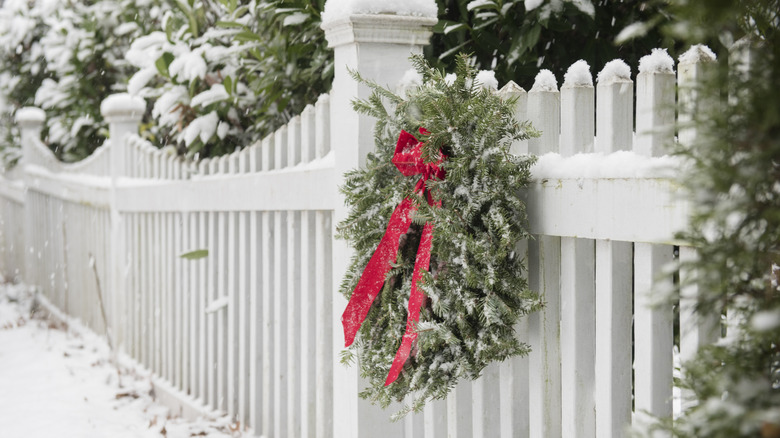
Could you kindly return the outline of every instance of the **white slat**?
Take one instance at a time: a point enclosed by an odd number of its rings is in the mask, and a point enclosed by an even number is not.
[[[315,280],[316,288],[315,313],[316,317],[315,322],[316,329],[315,342],[316,396],[316,436],[328,438],[333,436],[333,358],[332,353],[334,349],[332,333],[333,327],[333,322],[331,318],[333,301],[332,229],[332,212],[316,211],[315,216],[315,243],[316,247]]]
[[[227,263],[223,267],[226,283],[226,292],[229,298],[229,302],[227,310],[227,367],[226,371],[227,385],[227,411],[229,416],[235,418],[238,413],[239,360],[239,312],[245,308],[241,302],[237,284],[239,267],[237,263],[237,212],[227,212],[227,229],[225,246],[227,253],[225,258]],[[236,166],[231,169],[231,173],[238,173],[237,154],[235,160],[231,159],[231,164]]]
[[[593,398],[595,374],[595,245],[593,239],[561,238],[561,321],[560,325],[561,347],[561,405],[562,433],[563,437],[574,436],[585,438],[595,436],[595,403]]]
[[[315,158],[319,158],[324,156],[331,150],[330,139],[330,98],[328,94],[324,94],[319,96],[315,106],[316,117],[315,140]]]
[[[599,240],[596,244],[596,307],[595,311],[596,327],[595,371],[596,436],[601,438],[622,437],[627,426],[631,424],[632,386],[632,271],[633,249],[631,243]]]
[[[673,314],[671,308],[655,306],[651,293],[661,287],[671,287],[671,276],[662,274],[662,268],[673,260],[673,250],[671,246],[636,243],[634,253],[634,344],[635,348],[634,363],[634,410],[638,414],[645,412],[658,417],[672,417],[672,378]]]
[[[561,101],[561,138],[560,151],[562,156],[570,156],[580,153],[589,153],[594,151],[594,139],[595,127],[594,114],[595,100],[594,89],[592,85],[578,85],[565,83],[560,91]]]
[[[472,436],[472,383],[466,380],[461,380],[451,391],[447,397],[446,401],[447,411],[447,429],[449,438],[466,438]]]
[[[256,269],[256,265],[250,265],[248,249],[251,245],[249,229],[249,216],[253,214],[248,212],[239,212],[237,238],[238,253],[236,257],[236,265],[230,265],[231,269],[235,269],[238,276],[238,303],[237,307],[238,317],[237,323],[239,352],[238,357],[238,378],[236,383],[238,387],[238,419],[243,426],[248,425],[250,408],[249,403],[250,380],[249,375],[250,360],[249,355],[249,340],[252,324],[250,313],[251,306],[249,296],[249,272]],[[248,162],[244,161],[240,165],[248,166]],[[248,167],[243,167],[241,171],[246,172]],[[248,153],[241,156],[247,159]]]
[[[473,436],[476,438],[487,438],[500,436],[500,379],[499,364],[494,363],[487,366],[483,371],[482,376],[478,379],[472,382],[472,395],[473,399],[472,418]]]
[[[316,245],[315,212],[301,211],[301,235],[300,242],[301,246],[300,277],[300,347],[299,354],[301,359],[300,364],[300,404],[301,408],[300,421],[301,427],[300,436],[306,437],[315,435],[316,401],[316,357],[312,358],[312,354],[315,350],[316,326],[315,301],[316,281]],[[304,117],[304,128],[307,123]]]
[[[214,410],[218,409],[218,393],[216,367],[218,366],[217,339],[217,316],[216,312],[208,312],[207,316],[207,357],[206,361],[207,389],[208,393],[207,404]],[[207,238],[207,246],[209,249],[208,277],[207,282],[208,287],[204,309],[208,309],[211,303],[218,298],[217,279],[216,275],[218,259],[218,254],[216,234],[217,220],[217,213],[209,212],[207,222],[208,237]]]
[[[288,219],[288,212],[273,211],[274,231],[274,279],[273,291],[274,299],[273,315],[274,337],[274,348],[273,352],[274,370],[273,376],[274,383],[273,410],[275,419],[274,424],[274,436],[287,436],[287,405],[285,399],[287,391],[287,356],[288,342],[285,318],[288,299],[287,288],[287,255],[288,251],[287,244],[287,228],[285,223]],[[279,155],[277,155],[277,164],[279,164]]]
[[[652,72],[641,72],[637,75],[636,106],[636,139],[633,150],[640,155],[651,156],[659,156],[664,155],[666,149],[674,134],[674,125],[675,77],[674,73]]]
[[[509,81],[497,94],[504,100],[515,99],[514,110],[514,116],[517,121],[522,123],[527,120],[527,114],[528,96],[525,90],[517,85],[514,81]],[[528,153],[528,140],[521,140],[513,143],[510,148],[510,152],[513,154],[521,154]]]
[[[561,369],[560,334],[561,250],[561,238],[547,236],[538,236],[529,242],[529,285],[532,290],[538,291],[545,303],[545,307],[540,311],[529,315],[529,343],[532,349],[529,358],[529,383],[529,438],[552,438],[561,437]]]
[[[534,128],[541,132],[540,137],[529,139],[528,143],[529,153],[539,155],[549,152],[558,152],[559,146],[561,123],[561,101],[559,91],[548,91],[532,88],[528,94],[527,115]]]
[[[249,297],[249,360],[249,424],[257,436],[261,431],[262,412],[265,408],[262,402],[262,367],[263,349],[261,345],[263,338],[263,320],[262,295],[264,291],[261,285],[261,270],[266,261],[262,256],[263,239],[260,228],[262,221],[260,212],[250,212],[249,223],[249,285],[248,289]]]
[[[205,311],[208,305],[210,292],[208,282],[210,277],[208,272],[210,255],[209,257],[198,260],[198,305],[197,309],[199,334],[198,335],[198,397],[204,405],[209,403],[209,387],[210,379],[208,378],[210,367],[209,356],[210,322],[211,316],[206,315]],[[209,215],[205,212],[200,212],[198,219],[198,248],[204,249],[208,249],[208,225]]]
[[[596,115],[596,135],[595,152],[610,153],[621,150],[632,150],[633,132],[633,82],[629,79],[615,78],[607,80],[599,81],[597,88]]]
[[[279,262],[275,257],[274,229],[274,212],[263,212],[262,217],[262,281],[262,317],[263,323],[262,334],[262,434],[270,438],[274,433],[274,390],[275,384],[274,337],[275,327],[273,323],[275,299],[274,289],[275,285],[274,275],[276,271],[274,265]],[[269,162],[263,158],[264,165]]]
[[[287,353],[286,387],[287,419],[287,435],[292,436],[301,436],[300,400],[301,384],[299,372],[301,357],[301,350],[296,346],[300,345],[301,335],[300,331],[301,317],[300,313],[301,303],[301,270],[309,269],[301,265],[301,257],[300,212],[287,211],[287,239],[286,243],[287,255],[286,276],[287,276],[285,292],[287,301],[283,316],[285,325],[288,346]]]
[[[424,438],[447,438],[447,404],[446,400],[434,400],[427,403],[423,409],[424,423]]]
[[[228,393],[228,382],[227,378],[228,362],[228,313],[230,309],[230,301],[227,307],[222,308],[216,312],[217,320],[216,340],[217,354],[216,370],[217,388],[217,402],[216,409],[228,413],[229,397],[233,395],[232,391]],[[215,269],[217,280],[215,300],[229,295],[227,276],[227,260],[228,256],[227,241],[228,228],[227,224],[229,212],[217,212],[216,241],[212,246],[218,249],[215,259],[216,263]],[[227,156],[223,156],[221,162],[222,172],[226,174],[229,161]]]

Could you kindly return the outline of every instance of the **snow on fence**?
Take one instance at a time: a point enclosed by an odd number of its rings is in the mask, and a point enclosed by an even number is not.
[[[526,243],[530,286],[544,296],[546,307],[520,324],[517,335],[532,345],[532,354],[487,368],[479,380],[459,384],[448,397],[397,423],[388,423],[389,414],[357,398],[360,381],[356,369],[341,366],[338,355],[343,343],[339,317],[346,302],[336,292],[350,254],[343,241],[333,240],[334,226],[347,212],[336,190],[344,171],[360,165],[373,146],[372,121],[352,113],[349,100],[369,93],[350,78],[346,68],[359,68],[362,75],[385,84],[396,84],[409,66],[407,57],[427,43],[433,21],[418,17],[384,17],[353,16],[325,28],[337,64],[333,90],[263,141],[227,156],[192,162],[155,148],[136,135],[144,103],[128,96],[112,96],[103,107],[112,139],[82,163],[59,164],[39,140],[43,114],[38,110],[22,110],[17,116],[23,135],[23,161],[0,181],[3,274],[36,285],[50,303],[102,333],[108,330],[120,349],[153,373],[157,396],[186,415],[225,413],[261,437],[517,437],[616,437],[645,414],[672,416],[673,309],[650,306],[650,290],[662,282],[673,288],[674,273],[663,268],[675,259],[674,233],[685,226],[689,208],[663,166],[678,164],[663,156],[663,146],[673,139],[675,88],[679,84],[681,102],[696,102],[687,90],[707,68],[706,56],[679,65],[677,78],[660,52],[644,60],[635,86],[622,66],[605,68],[595,88],[586,65],[574,65],[561,88],[544,72],[528,94],[512,83],[500,92],[517,98],[517,117],[531,120],[544,135],[515,146],[517,151],[541,155],[532,186],[525,194],[534,239]],[[693,318],[689,301],[683,301],[679,318],[683,359],[717,336],[718,319]],[[108,314],[107,328],[100,314],[99,291]],[[696,257],[693,249],[681,247],[679,258]],[[692,141],[696,131],[679,132],[680,141]]]

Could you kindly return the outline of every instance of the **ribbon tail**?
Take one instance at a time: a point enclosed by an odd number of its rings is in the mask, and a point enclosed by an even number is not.
[[[396,259],[399,246],[399,240],[401,235],[407,232],[411,223],[411,213],[417,209],[411,198],[405,198],[395,209],[392,214],[385,233],[378,246],[365,268],[359,282],[354,290],[342,316],[345,340],[345,347],[349,347],[353,342],[359,329],[366,317],[374,300],[380,291],[392,264]]]
[[[429,269],[432,245],[433,225],[431,222],[427,222],[424,226],[421,240],[419,245],[414,268],[412,281],[411,292],[408,305],[408,313],[406,329],[385,383],[385,387],[389,385],[397,379],[411,351],[411,349],[418,335],[417,326],[421,309],[425,298],[425,294],[417,284],[422,281],[422,272]]]

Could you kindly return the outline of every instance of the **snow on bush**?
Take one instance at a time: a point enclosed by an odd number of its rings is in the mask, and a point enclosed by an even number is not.
[[[329,87],[332,74],[332,59],[319,28],[318,11],[302,0],[266,1],[245,5],[209,0],[191,4],[179,2],[165,12],[158,30],[135,39],[125,59],[138,69],[129,81],[127,91],[153,101],[152,117],[154,121],[152,140],[160,145],[174,144],[182,154],[201,157],[225,154],[253,143],[288,121]]]

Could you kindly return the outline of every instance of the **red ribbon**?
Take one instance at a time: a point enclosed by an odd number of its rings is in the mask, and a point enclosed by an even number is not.
[[[387,274],[396,261],[400,236],[407,232],[412,222],[412,215],[418,209],[412,198],[406,197],[393,211],[385,233],[363,272],[361,277],[342,316],[346,348],[352,344],[359,329],[366,317],[374,300],[385,282]],[[430,221],[425,223],[418,249],[412,279],[411,293],[409,298],[406,330],[388,375],[385,386],[394,382],[400,373],[411,351],[412,346],[417,337],[416,326],[425,297],[418,285],[422,277],[422,272],[429,269],[432,245],[433,225]],[[402,130],[399,136],[392,162],[404,176],[422,175],[415,187],[415,192],[424,196],[429,205],[440,206],[440,201],[435,202],[426,186],[427,180],[434,178],[441,180],[445,178],[445,173],[439,166],[445,158],[443,154],[437,163],[425,163],[422,157],[423,143],[407,132]],[[421,127],[420,132],[423,136],[429,133]]]

